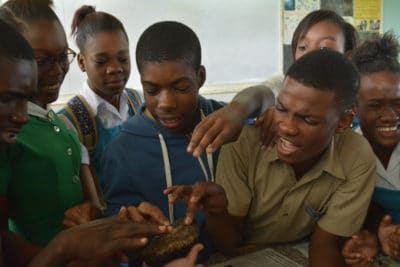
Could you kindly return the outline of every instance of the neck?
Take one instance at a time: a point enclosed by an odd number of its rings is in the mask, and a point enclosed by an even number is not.
[[[31,102],[43,108],[43,109],[47,109],[47,103],[44,103],[38,99],[34,98],[30,100],[32,101]]]
[[[377,145],[372,145],[371,143],[372,147],[372,148],[375,154],[382,164],[385,169],[387,169],[390,159],[391,156],[395,148],[395,146],[393,147],[385,147]]]

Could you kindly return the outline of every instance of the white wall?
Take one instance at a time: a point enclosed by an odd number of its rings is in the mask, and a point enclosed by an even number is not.
[[[232,93],[232,89],[239,89],[248,84],[264,80],[271,75],[280,72],[281,47],[280,42],[280,0],[202,0],[198,1],[190,0],[54,0],[55,10],[64,24],[68,37],[73,14],[75,10],[84,4],[94,5],[100,11],[106,11],[116,16],[124,23],[130,39],[130,46],[132,61],[132,72],[128,83],[128,87],[140,88],[139,75],[136,69],[134,54],[136,43],[141,33],[152,23],[163,20],[174,20],[182,22],[191,27],[198,35],[202,46],[203,62],[207,70],[207,79],[206,86],[202,90],[202,94],[219,93],[221,87]],[[61,102],[78,92],[85,78],[74,61],[61,90]],[[70,39],[70,46],[76,50],[75,43]]]

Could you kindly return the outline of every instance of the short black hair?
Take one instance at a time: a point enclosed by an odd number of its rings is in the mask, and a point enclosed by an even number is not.
[[[289,77],[306,86],[314,88],[318,90],[335,92],[336,96],[336,100],[338,111],[341,112],[351,108],[352,104],[355,102],[359,87],[359,75],[355,66],[344,54],[326,48],[324,49],[319,49],[306,54],[292,64],[285,76]]]
[[[143,32],[138,41],[136,49],[136,61],[139,73],[146,62],[178,61],[181,61],[187,64],[197,71],[200,67],[201,63],[201,47],[199,39],[193,30],[187,26],[181,23],[173,21],[164,21],[153,24]]]
[[[328,21],[338,26],[342,30],[345,40],[344,48],[344,52],[350,51],[356,48],[358,44],[359,40],[357,32],[353,26],[345,21],[341,16],[332,10],[321,9],[310,12],[307,16],[302,19],[294,31],[291,44],[292,52],[293,59],[294,59],[298,43],[300,39],[304,38],[307,33],[311,27],[320,22],[324,21]]]
[[[0,19],[0,32],[2,33],[2,37],[0,39],[0,60],[8,59],[12,59],[34,61],[35,59],[33,50],[24,37],[17,31],[15,27],[4,21]]]
[[[104,32],[110,32],[121,31],[129,42],[128,36],[121,21],[109,13],[96,11],[95,6],[84,5],[75,12],[73,20],[71,27],[71,34],[75,36],[76,43],[81,52],[84,52],[85,48],[86,41],[90,38],[94,37],[97,33]]]
[[[52,8],[53,2],[52,0],[9,0],[2,6],[9,8],[15,15],[19,19],[26,23],[33,22],[41,20],[53,21],[57,21],[61,26],[61,23],[55,12],[54,12]]]
[[[400,65],[398,59],[400,49],[398,41],[396,35],[392,32],[387,32],[382,36],[376,37],[372,39],[365,41],[359,48],[355,50],[352,56],[352,60],[357,67],[361,75],[366,74],[370,74],[383,71],[386,71],[398,74],[400,74]]]

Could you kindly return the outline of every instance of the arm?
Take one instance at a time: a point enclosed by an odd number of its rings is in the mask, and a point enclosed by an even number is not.
[[[58,234],[40,254],[36,256],[29,265],[29,267],[65,266],[74,261],[92,261],[103,262],[111,260],[117,263],[121,256],[128,257],[133,257],[148,241],[147,236],[152,235],[160,235],[166,233],[168,230],[166,226],[149,223],[135,223],[127,219],[128,213],[127,208],[123,208],[117,216],[96,220],[89,223],[65,230]]]
[[[238,138],[245,122],[248,117],[252,117],[258,116],[270,107],[274,105],[275,101],[274,95],[271,89],[263,85],[259,85],[247,88],[238,93],[228,105],[212,113],[199,123],[194,130],[189,144],[187,148],[187,151],[197,158],[199,156],[204,152],[205,148],[207,153],[211,153],[217,150],[223,143],[234,141]]]
[[[95,184],[94,179],[90,170],[89,165],[85,164],[81,164],[80,173],[80,178],[84,195],[85,199],[86,200],[92,203],[99,208],[102,208],[102,206],[99,195],[98,195]]]
[[[311,267],[326,266],[324,267],[337,266],[343,266],[344,262],[339,249],[339,236],[329,233],[324,230],[317,225],[316,227],[310,241],[309,250],[309,266]]]
[[[33,257],[41,251],[41,247],[33,244],[28,241],[9,231],[8,226],[8,203],[6,195],[0,195],[0,222],[2,241],[3,250],[6,266],[27,266]]]
[[[227,255],[234,255],[235,249],[241,245],[243,237],[243,224],[244,218],[229,215],[227,211],[220,213],[206,213],[206,224],[208,233],[211,239],[218,250]]]

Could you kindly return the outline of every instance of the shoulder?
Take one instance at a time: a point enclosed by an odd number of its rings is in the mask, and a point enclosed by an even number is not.
[[[375,156],[373,151],[369,143],[366,138],[350,129],[348,129],[341,133],[338,133],[335,137],[335,148],[338,152],[338,154],[344,158],[349,159],[357,157],[367,160],[375,161]]]

